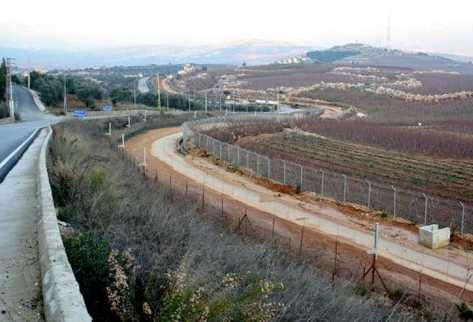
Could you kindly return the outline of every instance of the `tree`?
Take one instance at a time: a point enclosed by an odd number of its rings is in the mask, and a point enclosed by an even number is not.
[[[79,99],[85,103],[87,107],[94,108],[96,107],[96,100],[102,99],[103,93],[101,87],[97,84],[91,81],[82,80],[74,82],[74,89],[76,94]]]
[[[6,80],[7,68],[5,59],[3,57],[0,67],[0,101],[5,100],[6,88]]]
[[[119,102],[123,102],[128,101],[129,103],[131,96],[132,98],[132,93],[129,88],[123,87],[116,87],[111,90],[110,95],[111,100],[114,105]]]

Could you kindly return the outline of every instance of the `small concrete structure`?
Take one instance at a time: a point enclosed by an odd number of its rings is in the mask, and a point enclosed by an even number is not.
[[[425,246],[430,248],[435,249],[449,245],[450,239],[450,228],[446,228],[440,229],[439,228],[438,224],[431,224],[433,225],[424,226],[420,227],[419,232],[419,243]]]

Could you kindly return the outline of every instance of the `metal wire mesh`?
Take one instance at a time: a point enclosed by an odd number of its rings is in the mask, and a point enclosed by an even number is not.
[[[314,193],[343,202],[359,204],[387,215],[404,218],[414,223],[425,224],[435,223],[465,232],[473,232],[473,220],[472,207],[455,200],[447,200],[430,196],[422,193],[403,190],[393,186],[380,184],[327,171],[303,166],[296,163],[278,159],[274,160],[262,155],[243,149],[238,146],[225,143],[198,132],[200,131],[222,126],[227,122],[238,122],[260,120],[269,120],[281,122],[292,122],[297,118],[302,118],[306,114],[302,113],[295,115],[284,115],[272,113],[261,113],[254,115],[242,114],[205,119],[184,123],[182,127],[184,139],[203,149],[213,156],[233,164],[254,174],[300,190]]]

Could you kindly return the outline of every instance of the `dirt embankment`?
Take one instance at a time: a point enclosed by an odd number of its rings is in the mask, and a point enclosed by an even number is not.
[[[202,183],[202,179],[183,175],[168,164],[155,157],[151,157],[154,143],[157,140],[179,132],[179,128],[151,130],[150,131],[132,138],[127,142],[127,150],[139,161],[143,161],[145,148],[147,157],[147,175],[154,177],[158,184],[165,184],[172,189],[178,189],[204,205],[221,211],[222,215],[235,225],[234,229],[239,229],[277,243],[291,250],[292,255],[302,256],[337,280],[341,277],[358,282],[371,263],[371,257],[366,253],[367,249],[354,246],[348,239],[338,235],[328,235],[313,227],[309,227],[302,219],[299,224],[287,219],[275,216],[270,212],[266,212],[237,200],[230,194],[223,194],[224,189],[210,189]],[[373,221],[381,221],[392,238],[406,239],[408,243],[416,229],[405,223],[391,223],[387,220],[371,216],[362,209],[352,206],[341,206],[334,202],[320,201],[309,195],[299,195],[292,191],[255,178],[251,179],[238,173],[238,169],[227,168],[230,172],[220,168],[215,164],[203,159],[198,155],[189,155],[184,158],[190,165],[206,171],[209,175],[208,180],[212,180],[210,176],[223,177],[235,184],[243,187],[255,184],[261,185],[265,189],[270,189],[272,194],[261,194],[260,201],[264,203],[276,199],[290,199],[308,210],[314,207],[318,209],[339,209],[347,215],[352,226],[368,232]],[[462,288],[428,276],[419,271],[406,268],[381,256],[377,262],[377,267],[386,284],[391,291],[401,290],[410,292],[409,301],[419,301],[433,302],[446,307],[461,301],[473,301],[473,293],[466,291],[459,297]],[[463,251],[456,246],[446,252],[453,262],[462,260],[456,257]],[[381,284],[377,278],[374,285],[378,289],[383,289]],[[333,221],[342,220],[332,215],[327,216]]]

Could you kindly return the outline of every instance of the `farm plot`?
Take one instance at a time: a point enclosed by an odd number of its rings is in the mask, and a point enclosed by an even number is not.
[[[351,105],[356,107],[367,114],[371,120],[383,122],[395,123],[424,122],[451,120],[473,120],[473,110],[471,107],[473,104],[473,98],[442,101],[441,103],[418,102],[413,102],[378,94],[367,92],[357,89],[342,89],[328,88],[326,89],[315,89],[298,94],[298,96],[314,99],[318,99],[331,102]]]
[[[473,162],[463,161],[438,160],[425,157],[408,155],[373,147],[364,146],[300,132],[287,131],[270,135],[240,138],[236,143],[243,148],[277,159],[291,161],[311,168],[325,170],[357,178],[362,181],[366,179],[376,183],[391,185],[405,189],[454,200],[461,200],[469,203],[473,202]],[[339,182],[339,186],[344,185]]]
[[[427,156],[447,159],[465,160],[473,160],[473,121],[450,121],[430,123],[419,126],[389,126],[382,124],[363,121],[357,121],[309,120],[299,122],[298,127],[305,131],[318,134],[334,139],[360,144],[380,147],[384,149],[411,154],[419,154]]]

